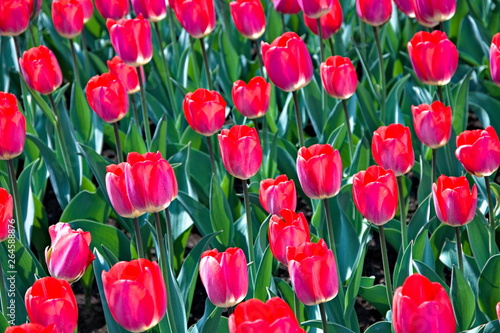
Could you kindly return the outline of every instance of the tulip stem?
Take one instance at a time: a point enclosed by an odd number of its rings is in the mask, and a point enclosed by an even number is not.
[[[496,227],[495,229],[494,211],[494,207],[492,199],[490,181],[488,175],[483,178],[485,179],[486,189],[488,201],[489,210],[488,215],[489,224],[490,228],[489,233],[489,249],[490,255],[494,255],[497,251],[496,248],[495,237]]]
[[[329,45],[332,55],[335,55],[335,49],[333,36],[328,39]]]
[[[296,317],[300,324],[300,300],[299,300],[297,295],[294,291],[294,313]]]
[[[319,41],[320,49],[320,57],[319,61],[320,65],[324,60],[325,62],[325,53],[323,40],[323,36],[321,22],[320,18],[318,18],[317,21],[317,25]],[[322,94],[322,112],[326,112],[327,107],[326,102],[326,92],[323,86],[321,86]]]
[[[462,272],[464,272],[463,265],[463,260],[462,249],[460,233],[460,228],[458,225],[456,228],[455,226],[456,237],[457,249],[457,253],[459,268]]]
[[[173,13],[173,9],[169,7],[167,12],[169,23],[169,27],[174,58],[174,63],[178,64],[179,58],[178,45],[175,27],[175,25]]]
[[[441,32],[445,32],[444,22],[442,21],[440,21],[439,24],[439,29]]]
[[[82,32],[81,37],[81,43],[82,51],[84,56],[85,66],[85,74],[87,78],[90,76],[90,63],[88,53],[87,44],[85,34],[85,32]]]
[[[141,128],[140,121],[140,116],[137,107],[136,103],[135,94],[131,94],[130,96],[132,104],[133,112],[136,125],[140,133]]]
[[[444,104],[445,102],[443,90],[443,87],[439,85],[438,84],[437,89],[438,97],[440,101]]]
[[[81,83],[79,74],[77,57],[76,55],[76,51],[74,45],[74,41],[73,39],[69,39],[69,41],[71,53],[73,63],[74,75],[74,79],[78,86],[80,86]]]
[[[281,14],[281,18],[283,33],[287,32],[286,31],[286,27],[285,14],[283,13]]]
[[[352,165],[353,159],[353,155],[352,151],[353,145],[352,134],[351,130],[350,125],[348,110],[348,106],[347,101],[346,99],[342,99],[342,101],[344,112],[347,130],[348,141],[349,147],[349,151],[351,163]]]
[[[172,230],[171,225],[171,221],[170,214],[168,208],[165,209],[166,223],[167,239],[167,243],[171,265],[171,267],[174,267],[175,260],[174,245]]]
[[[398,178],[398,182],[399,192],[398,190],[399,198],[399,205],[400,213],[401,225],[401,229],[402,243],[403,251],[405,250],[408,244],[407,233],[406,215],[405,202],[403,179],[404,175],[403,175],[399,177]]]
[[[212,171],[212,173],[216,176],[218,175],[217,170],[216,162],[215,157],[214,150],[212,142],[212,136],[207,136],[209,137],[206,137],[208,149],[209,149],[210,160]]]
[[[264,66],[262,57],[261,48],[260,48],[257,40],[252,40],[252,44],[254,45],[255,51],[256,52],[259,65],[259,67],[262,77],[266,78],[266,75],[264,71]]]
[[[205,71],[206,73],[207,81],[209,90],[213,90],[213,85],[209,63],[208,57],[205,46],[204,39],[203,37],[199,38],[199,39],[203,57]]]
[[[387,93],[386,80],[384,66],[383,54],[382,47],[379,35],[380,27],[373,27],[375,39],[376,42],[379,59],[380,76],[382,89],[380,98],[381,110],[381,120],[385,125],[386,103]]]
[[[198,62],[196,58],[195,47],[194,41],[192,37],[189,37],[191,53],[192,66],[193,68],[195,83],[198,87],[199,85],[200,75],[198,66]]]
[[[139,258],[145,258],[143,245],[142,238],[140,230],[139,220],[136,216],[135,218],[133,218],[134,229],[136,240],[136,245]]]
[[[12,196],[14,201],[14,207],[15,217],[18,227],[18,232],[19,238],[21,242],[24,246],[29,247],[26,236],[24,228],[24,222],[22,214],[21,203],[21,199],[19,193],[16,177],[16,173],[13,159],[7,160],[9,176],[10,181],[11,185]]]
[[[21,57],[21,51],[18,38],[17,36],[13,36],[14,43],[15,47],[16,54],[18,59],[17,58],[17,63]]]
[[[248,190],[248,186],[245,179],[243,180],[243,184],[244,200],[246,217],[247,227],[247,232],[248,250],[250,261],[250,273],[252,288],[253,291],[255,286],[256,270],[256,266],[254,250],[253,243],[253,229],[251,217],[251,210],[249,194]]]
[[[321,315],[323,330],[324,333],[328,333],[328,323],[325,309],[324,304],[325,303],[320,303],[319,306]]]
[[[118,125],[118,122],[114,122],[116,123],[113,123],[114,134],[116,146],[116,150],[117,160],[118,163],[122,163],[123,161],[123,156],[121,143]]]
[[[143,123],[146,139],[148,149],[148,151],[151,146],[151,134],[149,126],[149,120],[147,104],[145,88],[145,84],[142,75],[141,71],[139,71],[138,75],[140,87],[140,91],[142,103],[143,121],[145,123]],[[140,68],[142,69],[142,65]]]
[[[392,308],[393,290],[390,271],[388,256],[385,235],[383,226],[379,226],[379,232],[381,249],[383,262],[383,267],[386,286],[387,296],[388,297],[389,307]]]
[[[297,91],[293,91],[294,106],[297,124],[297,128],[299,139],[299,143],[300,147],[305,147],[304,135],[303,134],[302,121],[300,112],[300,108],[298,95]]]
[[[436,149],[432,149],[432,158],[431,165],[432,163],[431,169],[432,167],[431,174],[431,182],[435,182],[436,180],[436,171],[437,165],[436,167],[437,162],[437,158]]]

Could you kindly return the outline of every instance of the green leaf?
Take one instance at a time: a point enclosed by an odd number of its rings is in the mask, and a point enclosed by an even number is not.
[[[272,279],[273,255],[271,251],[269,245],[265,252],[262,260],[258,269],[254,293],[253,297],[265,302],[267,299],[267,290],[268,286],[270,286]]]
[[[466,225],[468,234],[468,238],[472,251],[475,260],[479,268],[482,269],[486,263],[489,258],[489,252],[488,245],[489,235],[488,228],[485,223],[486,223],[482,214],[476,214],[474,218],[471,222]]]
[[[53,113],[53,112],[49,106],[39,94],[30,88],[29,88],[24,79],[20,79],[21,83],[25,88],[26,90],[30,92],[31,95],[39,106],[47,118],[51,123],[53,126],[57,126],[57,121]]]
[[[475,296],[469,284],[460,270],[455,266],[452,271],[451,292],[451,298],[455,314],[458,324],[460,330],[465,330],[469,328],[473,322],[475,309]]]
[[[392,331],[392,327],[391,323],[386,321],[381,321],[383,322],[378,322],[373,325],[372,325],[364,332],[367,333],[391,333]]]
[[[462,133],[467,127],[469,107],[469,85],[471,76],[474,73],[472,69],[463,80],[459,84],[458,91],[456,95],[453,107],[453,128],[455,133]]]
[[[353,331],[345,327],[335,323],[328,322],[328,330],[333,332],[340,333],[354,333]],[[305,322],[301,323],[302,326],[309,327],[322,328],[322,321],[320,320],[310,320]]]
[[[27,244],[31,244],[32,232],[35,216],[35,206],[34,199],[31,187],[31,180],[33,177],[33,173],[36,172],[36,168],[33,167],[39,165],[39,159],[33,162],[26,166],[21,174],[18,179],[18,185],[19,193],[21,201],[22,209],[22,214],[24,222],[23,224],[25,233],[27,238]]]
[[[450,291],[448,285],[438,276],[436,272],[424,263],[417,260],[413,260],[413,266],[418,273],[425,276],[426,277],[432,282],[436,282],[441,284],[441,285],[446,291],[448,294]]]
[[[79,219],[96,221],[102,223],[106,221],[110,214],[111,209],[104,199],[101,191],[92,193],[87,191],[83,191],[74,197],[64,211],[59,221],[64,222],[68,222]]]
[[[71,120],[75,129],[77,138],[79,138],[83,143],[87,144],[90,142],[93,131],[92,124],[92,118],[91,116],[93,111],[89,107],[87,101],[82,88],[79,84],[73,84],[71,91],[70,116]]]
[[[394,274],[393,283],[395,288],[402,286],[407,277],[412,274],[412,259],[413,241],[407,247],[404,252],[404,253],[400,251],[398,257],[394,270]]]
[[[478,283],[479,294],[478,299],[478,303],[481,310],[491,319],[496,319],[496,313],[495,309],[496,305],[500,299],[500,253],[490,258],[481,272]]]
[[[137,152],[141,154],[143,154],[147,152],[148,151],[145,143],[140,132],[138,130],[136,125],[132,122],[130,122],[128,131],[126,137],[125,141],[124,150],[128,153],[133,152]]]
[[[322,142],[324,138],[324,133],[323,132],[324,126],[327,120],[326,114],[327,110],[323,110],[322,101],[322,91],[319,86],[314,77],[313,80],[305,87],[301,89],[301,95],[305,105],[312,125],[315,131],[318,136],[318,141]]]
[[[210,196],[210,218],[213,231],[221,231],[223,232],[217,235],[217,239],[224,245],[229,248],[234,234],[233,225],[233,219],[229,204],[219,184],[218,178],[214,173],[212,177]]]
[[[383,315],[390,310],[386,289],[385,285],[377,285],[373,286],[374,278],[362,277],[361,280],[361,285],[359,291],[359,295],[367,301],[377,309]]]

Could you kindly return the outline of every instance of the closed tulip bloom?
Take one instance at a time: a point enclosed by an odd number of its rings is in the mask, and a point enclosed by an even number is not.
[[[245,125],[235,125],[228,129],[223,129],[218,136],[221,155],[223,163],[228,173],[237,178],[244,180],[249,179],[257,173],[261,165],[263,156],[262,149],[257,131],[255,128],[251,128]]]
[[[230,333],[264,332],[281,333],[305,333],[305,330],[301,329],[299,324],[290,306],[283,300],[277,297],[273,297],[265,303],[257,299],[251,299],[238,305],[230,316],[228,321]]]
[[[342,8],[338,0],[333,0],[333,4],[331,10],[320,18],[320,22],[322,31],[322,39],[328,39],[332,36],[339,31],[343,22],[343,15]],[[304,21],[306,25],[314,34],[318,35],[318,28],[317,19],[309,18],[304,13]]]
[[[455,155],[466,171],[478,177],[489,176],[495,172],[500,165],[500,144],[498,136],[494,128],[489,126],[484,130],[470,130],[462,132],[456,139],[456,148]]]
[[[216,21],[216,14],[213,0],[174,0],[174,6],[173,8],[177,18],[184,29],[194,38],[201,38],[206,36],[212,32],[215,27]]]
[[[342,178],[342,162],[339,151],[333,148],[328,144],[315,144],[308,148],[302,147],[298,150],[297,165],[297,172],[300,183],[305,194],[312,199],[325,199],[335,196],[340,190]]]
[[[94,0],[96,7],[99,12],[105,19],[109,19],[118,20],[124,18],[128,14],[130,9],[128,0]]]
[[[0,2],[0,36],[17,36],[24,32],[28,28],[31,14],[31,11],[27,2],[23,0],[4,0]]]
[[[287,250],[288,246],[297,247],[302,244],[310,241],[310,231],[308,223],[303,213],[298,214],[291,210],[287,209],[280,210],[281,217],[277,215],[273,215],[270,220],[269,223],[268,235],[270,247],[274,257],[280,262],[286,266],[288,265],[287,254]]]
[[[165,315],[167,307],[167,299],[166,288],[160,268],[156,262],[152,262],[146,259],[138,259],[128,262],[121,261],[111,267],[108,272],[102,271],[102,281],[105,295],[111,314],[118,324],[127,330],[133,332],[141,332],[146,331],[158,324]]]
[[[246,296],[248,289],[248,274],[247,261],[244,252],[238,248],[229,248],[225,251],[220,253],[217,249],[206,251],[202,254],[199,267],[200,277],[210,300],[214,305],[224,308],[231,307],[242,301]]]
[[[436,30],[431,33],[423,31],[416,33],[414,37],[408,42],[408,51],[413,68],[419,80],[425,84],[442,86],[449,83],[457,68],[459,55],[456,46],[449,40],[444,32]]]
[[[452,121],[452,112],[451,107],[445,105],[439,101],[434,101],[431,105],[423,104],[411,107],[413,118],[413,123],[417,136],[422,143],[432,149],[436,149],[445,145],[449,140],[451,135]]]
[[[2,242],[8,238],[10,221],[12,220],[13,216],[13,200],[12,196],[8,193],[6,189],[0,187],[0,242]]]
[[[323,239],[320,239],[318,243],[306,242],[296,247],[291,246],[287,248],[288,269],[294,290],[299,300],[306,305],[313,305],[323,303],[332,299],[337,295],[339,286],[337,269],[333,252],[328,247]]]
[[[285,14],[296,14],[300,12],[301,8],[299,4],[298,5],[298,0],[272,0],[274,7],[275,10],[280,13]]]
[[[446,21],[450,19],[454,16],[456,9],[456,0],[412,0],[413,4],[413,8],[417,19],[419,21],[421,20],[429,22],[441,22]]]
[[[358,15],[362,21],[370,25],[375,26],[380,26],[387,22],[390,18],[392,13],[392,0],[356,0],[356,10]]]
[[[250,119],[258,118],[264,116],[268,111],[270,102],[271,86],[263,77],[258,76],[251,79],[247,84],[241,80],[234,82],[232,89],[232,96],[233,102],[237,110],[246,117]]]
[[[136,209],[142,212],[154,213],[159,212],[167,208],[170,204],[178,195],[178,186],[175,174],[171,165],[162,157],[160,152],[154,153],[150,152],[142,155],[136,152],[128,153],[127,162],[125,169],[125,175],[127,190],[132,206]]]
[[[394,0],[395,3],[398,9],[404,13],[406,15],[411,18],[415,18],[415,12],[413,8],[413,0]]]
[[[47,326],[55,323],[57,333],[73,333],[77,326],[78,316],[78,307],[75,296],[68,281],[58,279],[51,277],[45,277],[38,280],[26,291],[25,298],[25,306],[31,323],[35,323]]]
[[[411,170],[414,164],[414,153],[411,138],[410,129],[400,124],[392,124],[388,126],[381,126],[374,132],[372,140],[372,155],[377,164],[381,166],[385,169],[392,169],[397,177],[405,174]]]
[[[297,0],[299,5],[306,16],[315,19],[317,19],[329,12],[333,6],[334,0]]]
[[[112,73],[106,73],[104,74],[95,76],[90,79],[85,89],[88,103],[94,112],[107,123],[114,123],[122,119],[127,114],[129,107],[129,101],[127,92],[121,81]]]
[[[477,188],[474,184],[471,192],[469,183],[466,177],[448,177],[442,174],[438,179],[436,183],[433,183],[432,188],[433,197],[436,214],[439,220],[444,223],[451,226],[460,226],[469,223],[474,218],[477,205]]]
[[[19,64],[24,78],[30,88],[44,95],[50,94],[60,87],[63,78],[59,64],[53,52],[45,46],[41,45],[42,46],[34,47],[24,52],[22,56],[19,60]]]
[[[355,93],[358,81],[356,71],[350,59],[346,57],[336,56],[332,56],[320,65],[320,71],[322,82],[326,92],[332,97],[340,99],[348,99]]]
[[[238,31],[246,38],[254,40],[262,36],[266,28],[266,19],[263,7],[260,0],[237,0],[229,2],[231,15]]]
[[[295,91],[307,85],[311,81],[313,74],[312,60],[308,50],[305,44],[299,36],[293,32],[287,32],[277,38],[270,44],[263,42],[261,44],[263,61],[267,72],[272,82],[279,88],[287,92]]]
[[[74,231],[68,223],[60,222],[49,227],[49,232],[51,240],[51,246],[45,249],[45,258],[50,275],[55,278],[65,280],[72,283],[80,279],[83,275],[88,267],[95,258],[89,247],[91,240],[91,236],[90,232],[85,232],[80,229]]]
[[[0,137],[0,160],[10,160],[20,155],[24,149],[26,134],[26,121],[24,115],[19,111],[15,95],[8,93],[0,92],[0,133],[3,133]]]
[[[93,5],[92,0],[77,0],[80,4],[83,10],[83,18],[84,24],[88,22],[93,15],[94,8]]]
[[[226,103],[222,96],[215,91],[211,91],[201,88],[200,88],[193,92],[186,94],[183,103],[184,114],[188,123],[196,132],[205,136],[210,136],[220,130],[224,124],[226,116]]]
[[[289,209],[295,212],[297,200],[295,184],[293,180],[288,180],[287,175],[281,175],[274,179],[266,179],[261,181],[260,184],[259,196],[260,202],[265,210],[270,214],[279,214],[282,209]]]
[[[108,60],[107,63],[110,73],[114,74],[122,83],[126,90],[128,94],[134,94],[140,90],[140,86],[137,68],[126,64],[116,55],[112,60]]]
[[[166,17],[167,6],[165,0],[132,0],[132,4],[134,11],[137,15],[141,14],[143,17],[151,22],[158,22],[162,20]]]
[[[107,193],[113,207],[120,216],[127,218],[136,218],[146,213],[137,210],[132,205],[129,198],[126,186],[125,171],[125,166],[128,164],[124,162],[116,165],[112,164],[105,167],[107,172],[105,180]]]
[[[84,24],[84,13],[81,4],[78,0],[56,0],[52,2],[52,19],[56,30],[62,37],[70,39],[74,38],[82,32]]]
[[[5,333],[58,333],[54,324],[48,326],[44,326],[39,324],[33,323],[29,323],[27,324],[23,324],[19,326],[15,326],[7,327]]]
[[[393,314],[392,319],[395,333],[419,333],[423,332],[432,333],[455,333],[456,329],[455,319],[453,309],[448,295],[443,287],[438,282],[432,282],[424,276],[419,274],[413,274],[405,280],[403,286],[398,287],[394,294],[392,310]]]
[[[134,19],[123,19],[116,21],[112,19],[108,19],[106,23],[110,36],[111,42],[116,52],[119,56],[127,65],[134,66],[141,66],[146,64],[151,60],[153,53],[153,49],[151,35],[151,27],[149,22],[140,15],[139,15]]]
[[[500,33],[498,33],[493,37],[492,42],[490,48],[490,69],[492,80],[493,82],[499,86],[500,86]]]

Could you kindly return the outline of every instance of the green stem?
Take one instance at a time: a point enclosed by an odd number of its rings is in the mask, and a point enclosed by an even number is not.
[[[399,206],[400,212],[401,226],[401,230],[402,242],[403,250],[405,250],[408,244],[407,233],[406,215],[405,200],[403,183],[403,179],[404,175],[403,175],[399,177],[398,178],[398,182],[399,192],[398,190],[399,198]]]
[[[496,232],[494,216],[494,207],[492,199],[490,181],[488,175],[483,178],[485,179],[486,189],[488,201],[489,211],[488,215],[489,225],[489,251],[491,256],[495,254],[497,252],[495,238],[495,232]]]
[[[254,290],[256,275],[256,266],[254,250],[253,241],[253,229],[251,217],[251,210],[249,194],[248,190],[248,186],[245,179],[243,182],[244,201],[246,217],[247,227],[247,236],[248,248],[250,263],[250,273],[251,283],[253,287],[252,290]]]
[[[191,56],[192,63],[194,75],[197,82],[195,82],[198,87],[199,85],[200,75],[199,71],[198,62],[196,58],[195,46],[194,42],[195,43],[192,37],[189,37],[190,42]]]
[[[324,304],[325,303],[320,303],[319,306],[321,315],[323,330],[324,333],[328,333],[328,323],[325,309]]]
[[[386,80],[384,66],[383,54],[382,47],[379,35],[380,27],[373,27],[376,44],[379,58],[379,62],[380,74],[382,88],[380,101],[381,103],[381,119],[383,123],[385,123],[386,105],[387,93]]]
[[[169,7],[167,13],[168,17],[170,34],[173,51],[174,59],[174,63],[178,64],[179,58],[178,45],[176,33],[175,28],[175,24],[174,20],[173,9]]]
[[[319,17],[317,20],[317,23],[318,33],[320,48],[320,57],[319,61],[320,65],[324,60],[325,62],[325,53],[323,40],[323,36],[321,22]],[[327,98],[326,97],[326,91],[323,86],[324,85],[321,85],[322,95],[322,112],[326,112],[327,107],[326,102]]]
[[[335,46],[333,36],[329,38],[328,41],[332,56],[333,55],[335,55]]]
[[[140,91],[142,104],[143,120],[143,125],[145,133],[148,150],[150,149],[151,145],[151,134],[149,124],[149,119],[147,105],[147,101],[146,97],[145,86],[141,71],[139,71],[138,75],[140,87]]]
[[[431,169],[432,167],[431,174],[431,182],[435,182],[436,180],[436,174],[437,162],[437,158],[436,149],[432,149],[432,154]]]
[[[299,139],[299,143],[300,147],[304,147],[305,146],[304,133],[303,135],[302,121],[300,111],[300,107],[299,102],[298,95],[297,91],[293,91],[294,106],[297,124],[297,128]]]
[[[209,65],[208,57],[205,46],[203,37],[201,37],[200,39],[199,37],[200,45],[202,52],[204,64],[208,85],[209,90],[213,90],[213,85],[211,73]]]
[[[391,278],[389,263],[385,235],[383,226],[379,226],[379,232],[381,249],[383,261],[383,267],[385,280],[386,284],[386,288],[389,305],[390,308],[392,308],[393,290],[391,279]]]
[[[139,221],[137,217],[135,218],[133,218],[134,230],[135,235],[136,239],[136,245],[139,258],[145,258],[144,251],[143,243],[141,234],[140,229]]]
[[[285,14],[282,13],[281,16],[282,28],[282,32],[285,33],[286,31],[286,25],[285,18]]]
[[[442,21],[440,22],[439,23],[439,30],[443,32],[445,32],[444,22]]]
[[[294,313],[296,317],[300,324],[300,300],[299,300],[297,295],[294,291]]]
[[[349,151],[351,163],[352,163],[353,158],[353,154],[352,151],[354,146],[353,145],[352,133],[351,131],[349,118],[348,109],[347,99],[342,99],[342,101],[344,112],[345,118],[345,122],[347,129],[348,141],[349,147]]]
[[[13,36],[14,43],[16,52],[16,55],[18,59],[17,59],[18,61],[21,57],[22,56],[20,47],[18,38],[17,36]]]
[[[114,134],[116,146],[116,151],[118,164],[123,162],[123,155],[120,137],[118,125],[118,122],[114,122],[116,123],[113,123]]]
[[[87,44],[85,34],[85,32],[82,32],[81,37],[82,51],[84,56],[85,66],[85,74],[86,78],[90,77],[90,62],[88,52]]]
[[[21,199],[19,193],[17,182],[16,172],[13,159],[9,159],[7,162],[10,182],[11,184],[11,193],[14,201],[14,205],[15,219],[18,225],[18,232],[19,238],[21,242],[25,247],[29,247],[26,236],[24,226],[24,221],[22,213],[21,203]]]
[[[252,44],[254,45],[255,51],[256,52],[259,65],[260,72],[262,77],[266,78],[266,73],[265,75],[264,67],[261,50],[259,46],[259,44],[257,40],[252,40]]]
[[[135,94],[130,94],[131,102],[133,110],[134,118],[136,125],[140,133],[141,129],[141,126],[140,117],[136,103]]]
[[[451,150],[449,144],[446,144],[445,146],[446,154],[445,152],[447,164],[449,169],[449,172],[453,174],[454,172],[451,158],[455,156],[454,155]]]
[[[75,82],[79,85],[81,84],[81,82],[78,68],[78,64],[75,47],[74,46],[74,41],[73,39],[69,39],[69,41],[71,53],[73,63],[74,75]]]
[[[212,141],[212,136],[208,136],[210,137],[206,137],[208,149],[209,149],[210,160],[212,171],[212,173],[216,176],[218,175],[215,157],[214,149]]]
[[[437,87],[438,97],[440,101],[444,104],[445,102],[443,90],[443,87],[439,85]]]
[[[169,210],[168,208],[165,209],[166,223],[167,239],[167,243],[171,265],[172,269],[174,267],[175,259],[174,247],[174,243],[171,224],[171,220]]]
[[[464,272],[463,263],[462,246],[461,243],[460,231],[460,227],[459,226],[455,227],[456,236],[457,252],[457,253],[459,268],[462,272]]]
[[[366,38],[365,25],[363,21],[362,21],[360,17],[358,17],[358,24],[360,31],[361,50],[361,52],[363,59],[367,59],[366,48]]]

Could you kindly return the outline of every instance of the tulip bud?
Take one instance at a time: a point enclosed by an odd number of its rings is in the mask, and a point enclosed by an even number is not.
[[[439,283],[430,281],[422,275],[418,274],[413,274],[405,280],[403,286],[397,288],[394,295],[392,310],[392,319],[395,333],[415,333],[419,332],[438,333],[455,333],[456,329],[455,319],[453,309],[448,295],[445,290]]]
[[[83,18],[84,24],[88,22],[93,15],[94,8],[93,5],[92,0],[77,0],[80,4],[83,10]]]
[[[498,136],[494,128],[489,126],[484,130],[470,130],[462,132],[456,139],[456,148],[455,155],[466,171],[478,177],[489,176],[495,172],[500,165],[500,144]]]
[[[262,153],[262,149],[257,131],[255,128],[251,128],[245,125],[235,125],[229,129],[223,129],[218,136],[219,140],[220,151],[223,163],[227,171],[234,177],[245,180],[250,178],[256,174],[261,166],[263,154]]]
[[[317,19],[328,13],[333,7],[334,0],[298,0],[298,3],[305,15],[310,18]]]
[[[222,96],[215,91],[210,91],[200,88],[193,92],[186,94],[183,103],[184,114],[188,123],[193,129],[195,131],[205,136],[210,136],[219,131],[224,124],[226,116],[226,103]]]
[[[251,79],[247,84],[241,80],[234,82],[232,90],[232,98],[236,109],[246,117],[250,119],[258,118],[264,116],[267,112],[269,108],[271,89],[271,84],[266,81],[263,77],[258,76]]]
[[[439,148],[445,145],[449,140],[451,135],[452,121],[452,111],[450,106],[446,107],[441,101],[434,101],[431,105],[423,104],[411,107],[415,131],[420,141],[425,145],[433,149]]]
[[[393,170],[396,176],[400,176],[405,174],[411,170],[414,164],[414,153],[412,145],[410,129],[400,124],[390,124],[392,125],[379,127],[374,133],[372,140],[372,153],[376,163],[384,168]]]
[[[260,184],[259,196],[260,202],[265,210],[270,214],[279,214],[282,209],[289,209],[295,212],[297,201],[296,190],[295,185],[293,180],[288,180],[287,175],[281,175],[274,179],[266,179],[261,181]]]
[[[106,19],[110,19],[117,20],[121,19],[126,16],[129,12],[129,4],[128,0],[94,0],[97,9],[102,16]]]
[[[114,164],[106,166],[107,175],[105,179],[107,192],[112,205],[116,212],[121,216],[127,218],[135,218],[144,214],[146,212],[141,212],[134,208],[131,203],[128,194],[126,186],[125,167],[128,164],[124,162],[114,166]]]
[[[263,7],[260,0],[236,0],[229,3],[232,18],[238,31],[245,37],[249,39],[255,40],[262,36],[266,28],[266,19]]]
[[[287,92],[295,91],[307,85],[311,81],[313,74],[313,69],[312,60],[305,44],[299,36],[293,32],[287,32],[277,38],[270,44],[263,42],[261,44],[263,61],[267,72],[272,82],[279,88]]]
[[[166,16],[167,9],[165,0],[132,0],[132,4],[134,11],[137,15],[142,15],[143,17],[151,22],[158,22],[164,19]]]
[[[348,99],[353,95],[357,87],[357,76],[356,71],[350,59],[337,56],[332,56],[320,65],[320,71],[322,82],[326,92],[332,97],[340,99]]]
[[[20,69],[26,82],[30,88],[44,95],[50,94],[60,87],[62,80],[62,73],[58,62],[53,52],[45,46],[34,47],[24,52],[22,56],[19,60]]]
[[[13,326],[7,327],[5,333],[57,333],[56,327],[55,324],[50,325],[48,326],[44,326],[39,324],[33,323],[29,323],[27,324],[23,324],[19,326]]]
[[[122,261],[112,266],[108,272],[102,271],[102,281],[105,295],[111,314],[118,324],[127,330],[133,332],[141,332],[146,331],[158,324],[165,315],[167,307],[167,296],[165,283],[160,268],[156,262],[152,262],[146,259],[138,259],[128,262]]]
[[[78,0],[56,0],[52,2],[52,18],[56,31],[63,37],[69,39],[75,38],[77,36],[82,32],[84,24],[84,12],[82,6]]]
[[[8,238],[10,226],[11,221],[13,217],[13,200],[12,196],[8,193],[6,189],[0,187],[0,242],[2,242]]]
[[[394,0],[395,3],[398,9],[404,13],[404,14],[410,18],[415,18],[415,12],[413,8],[413,0]]]
[[[320,23],[322,31],[322,39],[328,39],[332,36],[339,31],[343,22],[343,15],[342,8],[338,0],[333,0],[333,4],[331,10],[320,18]],[[318,35],[318,28],[317,19],[315,19],[308,17],[304,13],[304,21],[306,25],[314,34]]]
[[[441,0],[437,1],[433,0],[412,0],[414,10],[417,21],[432,22],[442,22],[446,21],[450,19],[454,16],[456,9],[456,0]]]
[[[28,28],[30,19],[31,11],[27,2],[26,1],[12,0],[4,0],[0,2],[0,36],[17,36],[24,32]]]
[[[500,33],[498,33],[493,37],[492,42],[490,48],[490,69],[492,80],[496,85],[500,86]]]
[[[20,155],[24,149],[26,134],[26,121],[24,116],[18,109],[16,96],[8,93],[0,92],[0,133],[3,133],[0,137],[0,160],[10,160]]]
[[[301,8],[299,4],[298,5],[298,0],[272,0],[275,10],[280,13],[285,14],[296,14],[301,11]]]
[[[112,60],[107,60],[107,64],[110,73],[114,74],[122,83],[126,90],[128,94],[134,94],[140,90],[140,86],[137,68],[126,64],[116,55]]]
[[[104,74],[95,76],[90,79],[85,89],[88,103],[94,112],[104,121],[108,123],[114,123],[122,119],[127,114],[129,106],[129,101],[127,93],[123,84],[113,73],[106,73]]]
[[[356,0],[356,10],[358,15],[361,19],[364,22],[375,27],[380,26],[387,22],[390,18],[392,13],[392,0]]]
[[[26,291],[25,298],[25,304],[28,315],[31,322],[46,326],[54,324],[58,333],[73,333],[77,327],[78,315],[78,307],[75,296],[68,282],[51,277],[45,277],[38,280]]]
[[[216,21],[216,14],[213,0],[199,0],[195,1],[189,0],[175,0],[175,5],[173,8],[177,18],[183,28],[194,38],[201,38],[206,36],[212,32],[215,27]]]

